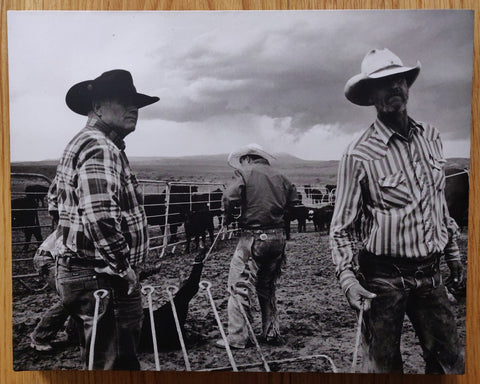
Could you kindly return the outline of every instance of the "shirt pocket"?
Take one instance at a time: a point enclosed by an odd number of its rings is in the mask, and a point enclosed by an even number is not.
[[[429,163],[431,167],[432,176],[434,189],[438,191],[444,191],[446,183],[446,179],[444,171],[444,167],[446,160],[442,158],[438,158],[430,157],[429,159]]]
[[[405,175],[402,170],[395,173],[380,177],[378,180],[379,188],[380,186],[381,195],[385,208],[403,208],[412,201],[411,194],[407,184]]]

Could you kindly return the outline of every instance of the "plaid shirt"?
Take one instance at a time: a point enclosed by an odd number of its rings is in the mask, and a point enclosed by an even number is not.
[[[374,124],[349,146],[343,156],[339,165],[336,203],[330,231],[333,261],[336,266],[336,273],[344,289],[353,278],[354,232],[355,223],[361,218],[361,237],[365,251],[378,255],[407,258],[424,258],[438,252],[444,252],[447,260],[459,260],[459,251],[456,241],[459,227],[449,215],[444,192],[445,186],[444,166],[446,161],[443,155],[442,143],[438,131],[430,125],[417,123],[410,118],[408,139],[396,133],[377,119]]]
[[[68,144],[57,168],[57,173],[48,193],[49,211],[59,211],[59,224],[63,230],[63,242],[66,248],[83,258],[93,258],[103,260],[117,273],[123,272],[129,265],[136,266],[143,262],[148,252],[148,237],[146,216],[143,207],[143,197],[137,180],[130,168],[124,149],[125,145],[110,128],[94,117],[89,117],[87,124]]]

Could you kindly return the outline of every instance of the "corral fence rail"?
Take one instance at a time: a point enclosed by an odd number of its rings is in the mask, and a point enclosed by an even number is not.
[[[149,224],[150,246],[150,254],[160,258],[168,252],[173,254],[183,245],[187,248],[191,238],[195,241],[196,233],[192,234],[187,233],[185,222],[187,215],[208,212],[207,220],[211,220],[214,226],[213,236],[217,235],[221,227],[221,221],[223,210],[222,197],[226,184],[219,182],[185,181],[168,181],[162,180],[140,179],[139,183],[143,194],[144,206]],[[13,279],[21,279],[38,276],[33,267],[33,256],[38,247],[53,229],[52,220],[49,215],[46,199],[48,188],[51,183],[51,179],[42,174],[30,173],[11,173],[12,218],[12,257]],[[320,207],[328,204],[333,205],[335,201],[335,188],[319,185],[298,185],[297,189],[301,203],[309,207]],[[222,236],[222,240],[232,237],[238,230],[238,223],[234,222]],[[238,210],[235,218],[240,217],[240,210]],[[202,233],[209,228],[200,228]]]

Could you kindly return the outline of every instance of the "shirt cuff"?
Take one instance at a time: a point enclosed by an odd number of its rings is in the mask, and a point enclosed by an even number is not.
[[[352,271],[348,269],[343,271],[342,271],[339,276],[339,280],[341,288],[344,294],[345,294],[352,285],[358,282],[353,271]]]

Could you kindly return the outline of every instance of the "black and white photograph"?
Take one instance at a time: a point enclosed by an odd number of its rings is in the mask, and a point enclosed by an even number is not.
[[[7,11],[10,128],[13,370],[18,371],[63,370],[316,372],[435,374],[464,374],[467,255],[474,12],[466,10],[279,11]]]

